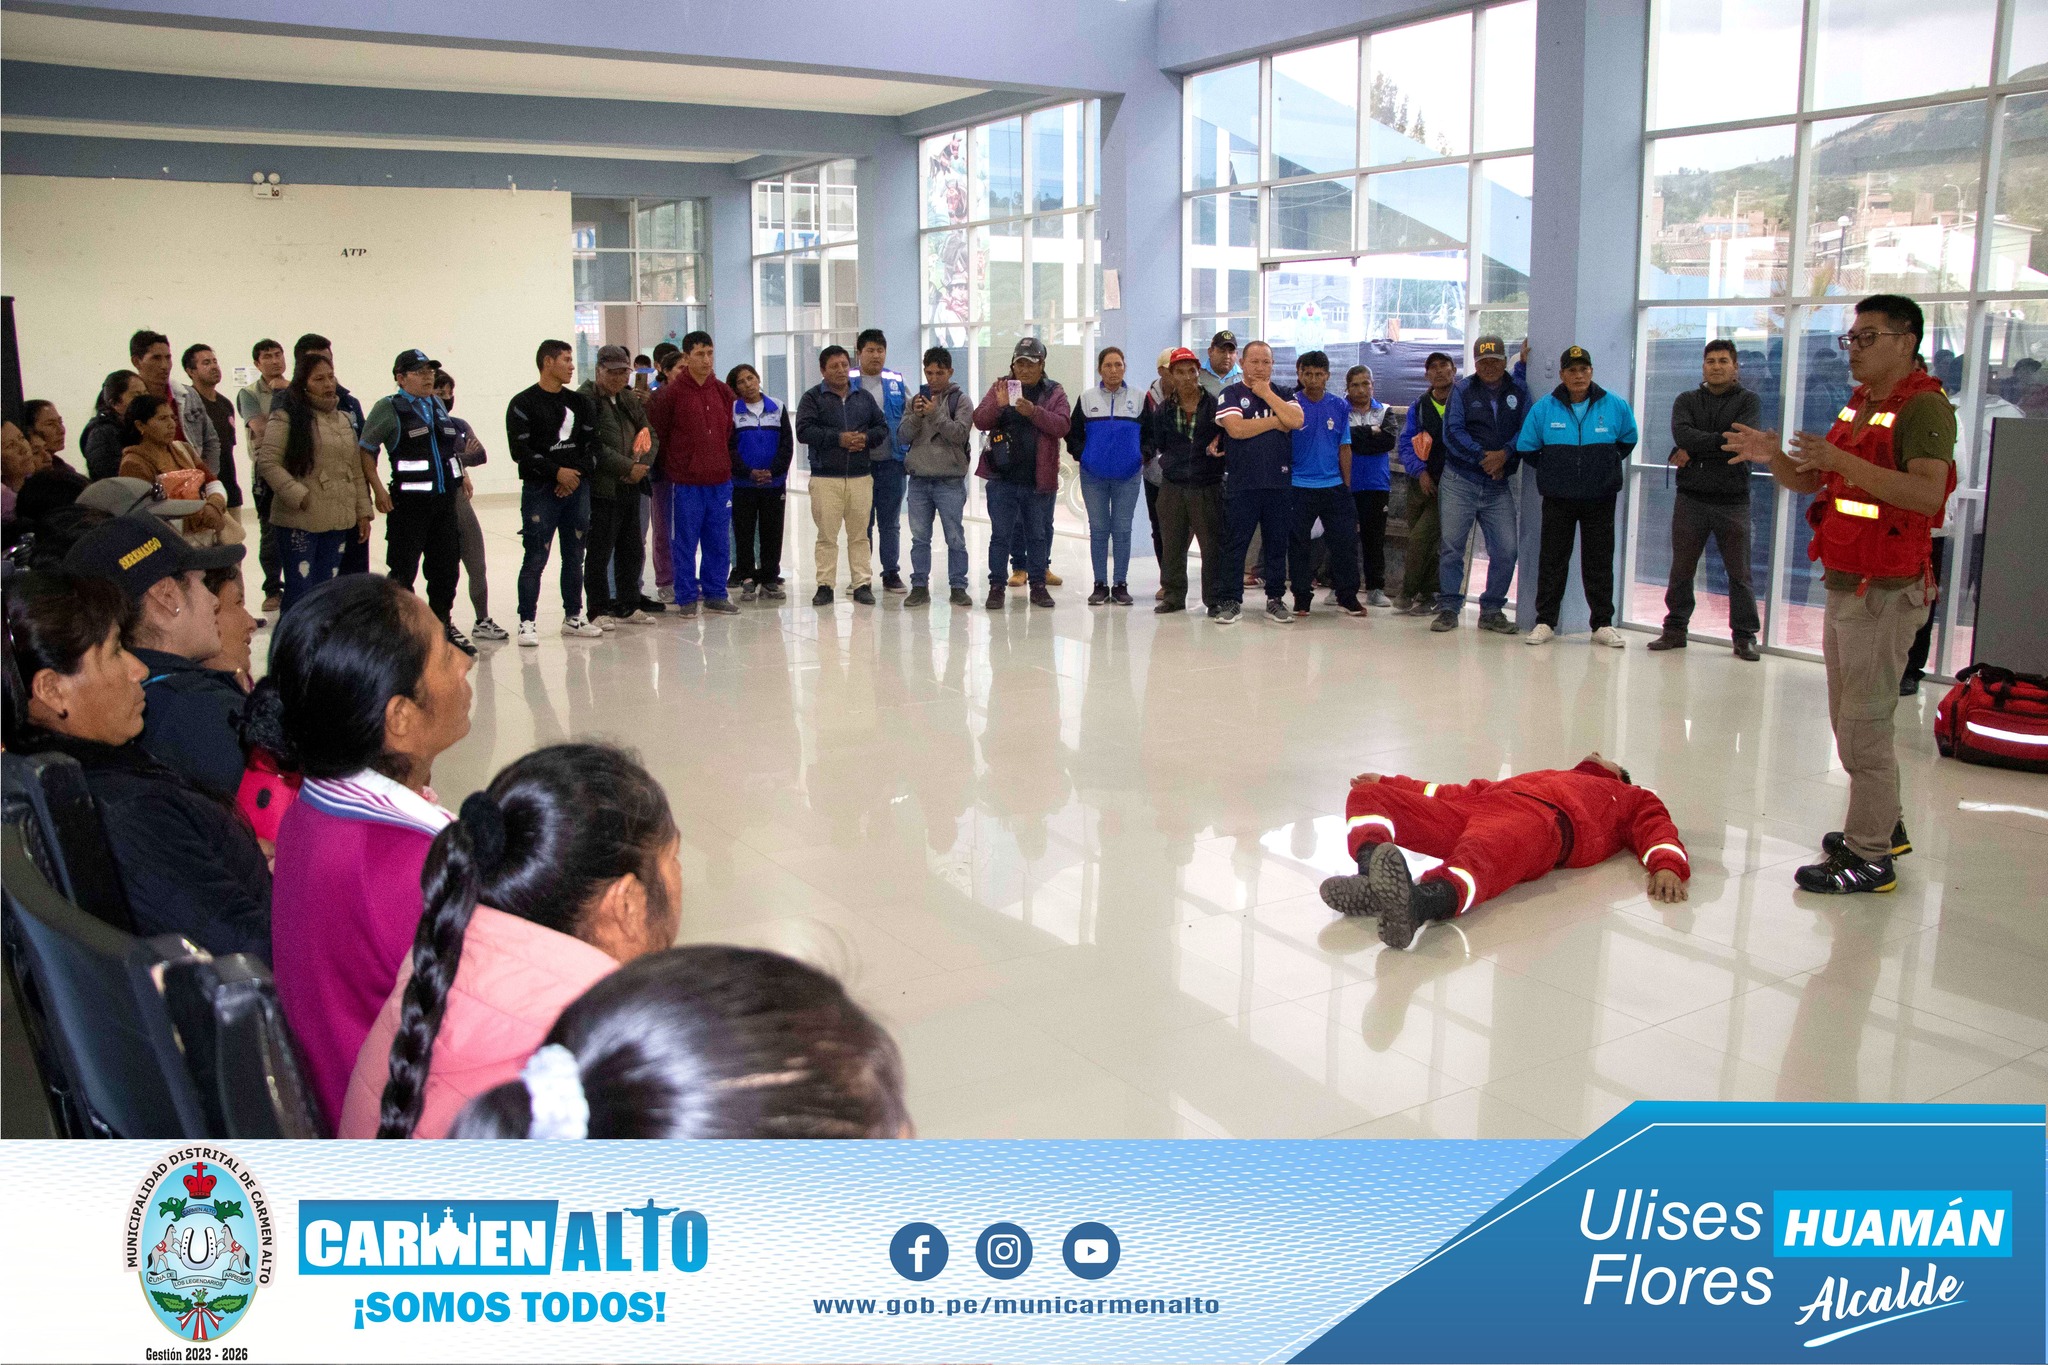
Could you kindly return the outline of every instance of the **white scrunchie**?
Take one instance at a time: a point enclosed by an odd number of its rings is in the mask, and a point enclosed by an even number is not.
[[[588,1132],[589,1108],[581,1083],[579,1061],[566,1047],[550,1044],[541,1048],[530,1058],[521,1071],[521,1079],[528,1093],[531,1118],[528,1137],[532,1139],[584,1139]]]

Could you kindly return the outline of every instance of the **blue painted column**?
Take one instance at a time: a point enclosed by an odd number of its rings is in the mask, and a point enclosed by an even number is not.
[[[1614,394],[1633,393],[1649,0],[1538,0],[1529,386],[1536,396],[1550,391],[1558,382],[1557,360],[1566,346],[1579,343],[1593,354],[1597,383]],[[1517,621],[1525,631],[1534,624],[1541,527],[1541,501],[1532,469],[1523,475]],[[1588,617],[1576,555],[1559,624],[1560,633],[1587,630]],[[1627,590],[1625,576],[1617,563],[1617,598]],[[1660,428],[1638,414],[1639,428]]]
[[[711,264],[709,326],[718,348],[721,375],[729,366],[753,359],[754,314],[752,292],[751,237],[751,185],[728,172],[727,183],[714,190],[710,199],[709,245]]]
[[[1102,266],[1119,272],[1121,308],[1101,314],[1102,342],[1125,348],[1134,382],[1151,383],[1157,351],[1178,341],[1181,291],[1181,114],[1179,78],[1145,66],[1132,70],[1130,92],[1103,101],[1098,226]]]
[[[921,382],[919,325],[921,302],[918,250],[917,140],[899,135],[881,137],[871,154],[860,157],[857,163],[860,327],[879,326],[890,340],[890,366],[914,382]]]

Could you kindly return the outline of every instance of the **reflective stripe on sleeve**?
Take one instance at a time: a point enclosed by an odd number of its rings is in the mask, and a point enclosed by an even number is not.
[[[1395,830],[1394,822],[1387,816],[1376,814],[1369,814],[1351,818],[1348,823],[1348,828],[1354,830],[1367,825],[1376,825],[1384,828],[1389,842],[1394,838]]]
[[[1422,794],[1426,797],[1434,797],[1440,784],[1432,782],[1425,785]]]
[[[1446,871],[1460,880],[1464,888],[1464,892],[1458,912],[1461,916],[1468,912],[1476,900],[1476,882],[1472,875],[1462,868],[1447,865]]]
[[[1645,851],[1642,856],[1643,865],[1647,867],[1651,858],[1657,851],[1664,850],[1673,853],[1689,866],[1689,859],[1681,846],[1675,843],[1665,842],[1653,846]]]

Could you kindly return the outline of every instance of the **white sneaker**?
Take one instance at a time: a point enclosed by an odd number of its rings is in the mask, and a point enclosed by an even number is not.
[[[1591,638],[1594,644],[1615,648],[1625,648],[1625,641],[1621,633],[1611,626],[1603,626],[1593,631]]]
[[[1555,632],[1549,625],[1538,623],[1524,639],[1525,645],[1534,646],[1546,645],[1552,642],[1555,637]]]
[[[539,642],[536,623],[529,620],[521,620],[518,625],[518,646],[524,648],[537,648]]]
[[[656,618],[644,611],[636,608],[625,615],[614,618],[615,623],[638,625],[646,625],[653,624]]]
[[[581,616],[567,617],[562,624],[560,633],[565,637],[584,638],[602,638],[604,631]]]
[[[588,623],[597,627],[600,632],[608,632],[614,630],[619,623],[609,616],[600,615],[588,618]]]

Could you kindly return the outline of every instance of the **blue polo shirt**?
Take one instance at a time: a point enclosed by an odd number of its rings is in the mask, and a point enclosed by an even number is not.
[[[1247,491],[1288,488],[1291,484],[1293,433],[1277,428],[1247,439],[1235,439],[1218,427],[1225,456],[1225,496]],[[1226,388],[1216,402],[1217,417],[1233,412],[1250,420],[1269,416],[1273,409],[1245,384],[1239,382]]]
[[[1344,486],[1338,449],[1350,442],[1350,406],[1347,398],[1326,388],[1322,399],[1311,402],[1300,389],[1292,396],[1305,415],[1304,426],[1291,434],[1293,464],[1292,481],[1293,487],[1309,489],[1336,488]]]

